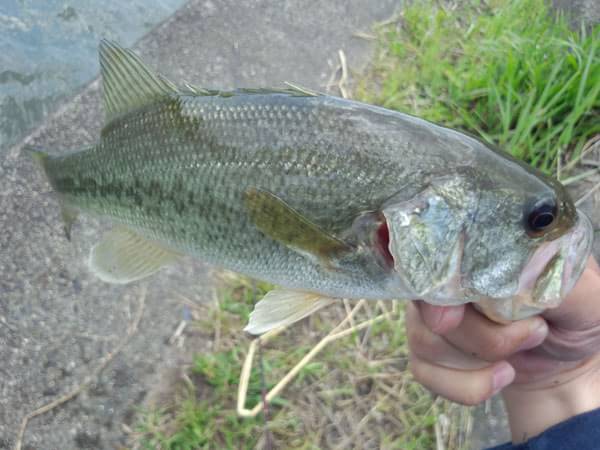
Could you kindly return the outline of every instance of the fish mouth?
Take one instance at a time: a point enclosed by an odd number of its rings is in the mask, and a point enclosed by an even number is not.
[[[578,211],[576,224],[571,231],[557,239],[543,244],[538,248],[527,262],[519,277],[517,290],[513,296],[505,298],[482,298],[474,306],[480,310],[489,318],[500,323],[506,323],[539,314],[547,309],[559,306],[574,286],[582,274],[591,251],[593,238],[593,229],[590,221],[586,215]]]
[[[573,288],[582,274],[592,250],[593,238],[594,233],[592,224],[589,218],[585,214],[578,210],[578,216],[579,220],[571,236],[571,244],[568,249],[563,276],[563,290],[561,293],[564,298]]]
[[[572,289],[582,274],[591,251],[593,231],[591,223],[587,216],[579,210],[576,224],[570,232],[553,241],[542,244],[535,252],[526,264],[520,276],[516,297],[521,297],[522,304],[541,310],[558,306]]]

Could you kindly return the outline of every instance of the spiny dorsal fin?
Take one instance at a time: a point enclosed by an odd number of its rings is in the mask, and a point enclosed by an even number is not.
[[[208,89],[193,85],[187,82],[186,81],[178,92],[185,95],[206,96],[233,97],[237,95],[263,95],[282,94],[294,97],[313,97],[325,95],[324,94],[309,90],[286,82],[289,87],[285,88],[238,88],[234,90],[222,90]]]
[[[182,91],[182,93],[195,95],[198,96],[209,96],[216,95],[216,91],[212,91],[198,86],[196,86],[186,81],[185,80],[183,84],[186,90],[188,91]]]
[[[103,94],[104,105],[108,122],[117,117],[127,112],[152,102],[167,95],[178,92],[177,87],[165,78],[148,69],[145,65],[131,50],[125,49],[113,42],[104,39],[100,42],[99,55],[104,93]]]
[[[290,91],[294,92],[298,95],[312,96],[314,97],[327,95],[324,93],[301,86],[295,83],[289,82],[287,81],[283,83],[288,86]]]
[[[234,91],[228,92],[219,92],[219,95],[230,94],[235,95],[236,93],[264,95],[277,94],[283,94],[295,97],[314,97],[326,95],[288,82],[284,83],[288,86],[284,88],[239,88]]]

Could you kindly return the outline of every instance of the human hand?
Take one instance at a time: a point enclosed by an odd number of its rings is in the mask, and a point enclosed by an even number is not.
[[[560,307],[546,312],[543,317],[534,317],[504,325],[494,323],[476,311],[472,306],[438,307],[418,302],[410,304],[407,311],[407,328],[412,370],[416,379],[434,392],[457,402],[471,405],[480,403],[509,385],[503,392],[514,440],[519,441],[538,433],[550,426],[576,414],[600,407],[600,272],[600,268],[591,257],[581,279]]]

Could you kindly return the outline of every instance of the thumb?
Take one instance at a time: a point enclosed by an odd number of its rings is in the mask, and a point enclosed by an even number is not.
[[[416,304],[420,312],[422,318],[426,326],[433,332],[437,334],[444,334],[456,328],[461,323],[464,316],[465,307],[464,305],[452,306],[441,306],[431,305],[421,301],[417,301]]]
[[[559,360],[572,361],[580,360],[598,351],[600,344],[600,270],[594,259],[590,258],[582,276],[564,302],[557,308],[547,311],[542,315],[546,318],[550,330],[546,340],[538,350],[543,353]]]

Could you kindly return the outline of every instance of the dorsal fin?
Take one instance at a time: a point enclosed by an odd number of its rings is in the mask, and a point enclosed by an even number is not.
[[[103,98],[107,122],[133,109],[138,108],[170,94],[179,92],[177,87],[165,78],[148,69],[145,65],[131,50],[125,49],[113,42],[103,39],[99,46],[99,56],[104,93]]]

